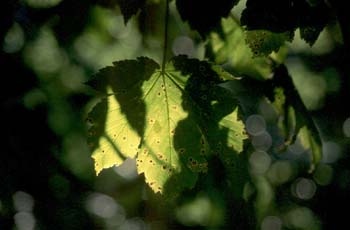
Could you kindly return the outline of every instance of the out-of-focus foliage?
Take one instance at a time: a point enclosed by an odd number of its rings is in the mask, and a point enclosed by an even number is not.
[[[269,1],[249,0],[247,6],[244,1],[227,1],[228,7],[220,8],[219,1],[192,9],[193,14],[185,16],[175,8],[181,1],[170,1],[168,56],[186,54],[193,58],[208,59],[226,71],[241,79],[225,83],[220,86],[230,90],[232,99],[238,100],[248,138],[241,154],[213,155],[207,158],[207,172],[199,174],[195,186],[182,192],[174,202],[165,201],[164,197],[154,193],[145,182],[144,175],[138,175],[136,160],[128,158],[120,165],[104,170],[96,177],[90,151],[86,141],[88,134],[84,118],[99,99],[91,99],[96,94],[85,84],[96,71],[117,61],[146,56],[161,64],[164,23],[164,0],[137,1],[130,9],[118,3],[127,1],[107,1],[114,4],[100,6],[102,1],[64,1],[38,0],[16,1],[3,1],[0,11],[1,62],[3,83],[0,100],[3,133],[0,166],[0,229],[233,229],[340,229],[348,224],[346,212],[339,212],[349,206],[350,171],[349,166],[350,108],[345,104],[350,92],[348,63],[349,51],[347,9],[341,1],[310,1]],[[289,96],[285,92],[280,94],[281,103],[273,99],[279,96],[273,83],[275,69],[281,63],[285,64],[300,96],[320,133],[322,144],[320,161],[310,174],[311,151],[305,143],[306,138],[298,135],[293,138],[298,117],[289,114],[293,105],[284,106],[282,98]],[[276,40],[267,39],[259,43],[251,43],[251,35],[261,30],[271,34],[294,32],[294,40],[286,43],[278,35]],[[249,50],[249,44],[263,44],[258,51],[259,57],[252,58],[254,51]],[[281,46],[280,52],[262,56]],[[296,6],[291,10],[285,6],[293,2]],[[213,131],[222,131],[224,126],[216,126]],[[207,36],[201,38],[192,28]],[[296,11],[302,4],[307,10]]]

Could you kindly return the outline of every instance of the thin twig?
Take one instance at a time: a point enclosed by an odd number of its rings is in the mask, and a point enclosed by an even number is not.
[[[165,18],[165,22],[164,37],[163,51],[162,68],[162,73],[164,74],[165,72],[165,68],[167,56],[168,36],[168,29],[169,11],[169,0],[166,0]]]

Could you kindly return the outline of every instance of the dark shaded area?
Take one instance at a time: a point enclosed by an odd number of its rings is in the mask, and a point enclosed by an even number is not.
[[[10,54],[3,52],[1,47],[0,60],[3,81],[0,100],[2,127],[0,173],[0,198],[1,202],[0,221],[0,229],[12,229],[14,225],[14,216],[17,211],[13,203],[13,195],[18,191],[23,191],[32,195],[35,201],[33,213],[36,218],[36,226],[41,229],[97,229],[85,210],[83,202],[87,193],[91,190],[91,184],[82,181],[70,172],[62,162],[60,150],[62,147],[60,143],[60,137],[55,134],[48,125],[47,121],[48,107],[44,104],[32,109],[25,107],[23,101],[23,96],[32,89],[39,87],[40,82],[34,72],[23,63],[18,53]],[[67,18],[74,15],[78,18],[77,9],[67,4],[61,5],[56,9],[40,12],[21,5],[16,1],[6,1],[1,3],[1,23],[0,40],[2,46],[5,34],[15,21],[22,25],[29,38],[33,38],[36,34],[32,29],[57,13],[65,18],[65,26],[57,30],[63,40],[72,35],[71,32],[79,33],[79,28],[84,27],[80,23],[68,23]],[[85,95],[71,95],[70,103],[82,106],[82,101],[86,102]],[[59,182],[64,182],[65,187]],[[84,18],[79,15],[80,19]]]
[[[322,30],[329,21],[331,17],[331,11],[323,1],[318,1],[313,7],[305,0],[289,0],[285,1],[271,0],[266,1],[252,0],[248,0],[246,6],[247,8],[242,12],[241,23],[246,26],[250,30],[269,30],[275,32],[280,32],[293,31],[297,28],[301,28],[301,37],[311,44],[315,42]]]
[[[203,37],[207,34],[213,29],[219,25],[222,17],[226,17],[229,15],[230,11],[234,5],[239,1],[235,0],[219,0],[214,2],[209,0],[201,1],[200,2],[183,0],[177,0],[176,3],[177,8],[181,16],[182,20],[186,21],[190,24],[191,28],[198,31]]]
[[[31,194],[36,201],[34,211],[37,218],[37,225],[42,229],[95,229],[94,224],[88,217],[82,202],[87,192],[91,189],[91,185],[85,183],[79,180],[66,169],[59,160],[60,156],[58,151],[61,147],[58,143],[59,137],[55,135],[47,125],[47,106],[41,106],[33,110],[30,110],[24,107],[22,97],[29,89],[38,85],[35,75],[28,69],[16,58],[7,54],[1,53],[1,63],[4,73],[12,73],[17,77],[8,77],[6,81],[6,87],[12,90],[3,89],[1,100],[1,117],[3,122],[2,129],[3,134],[1,142],[2,150],[0,165],[0,197],[2,201],[2,211],[0,215],[0,229],[11,229],[13,225],[15,210],[12,202],[13,194],[17,191],[24,191]],[[68,188],[59,187],[55,188],[52,183],[56,177],[67,182]],[[67,194],[60,197],[60,189],[69,189]],[[51,150],[56,148],[56,152]]]

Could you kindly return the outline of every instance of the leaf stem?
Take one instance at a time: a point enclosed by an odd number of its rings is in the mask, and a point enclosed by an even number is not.
[[[165,68],[167,55],[168,37],[168,29],[169,11],[169,0],[166,0],[165,18],[165,22],[164,37],[163,52],[162,67],[161,71],[163,75],[165,72]]]

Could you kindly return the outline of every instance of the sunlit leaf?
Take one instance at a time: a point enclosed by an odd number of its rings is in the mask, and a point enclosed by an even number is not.
[[[246,137],[243,124],[238,118],[237,114],[238,110],[237,104],[232,98],[228,97],[226,90],[217,85],[224,78],[229,78],[229,74],[206,62],[181,56],[173,58],[167,65],[163,73],[155,62],[147,58],[115,62],[113,67],[108,67],[101,70],[89,84],[105,95],[90,113],[87,120],[93,125],[89,130],[89,141],[93,151],[92,156],[95,160],[95,168],[97,173],[106,168],[121,164],[126,157],[136,157],[138,173],[144,173],[146,181],[154,191],[169,194],[174,194],[184,189],[193,187],[200,172],[206,172],[207,168],[206,156],[220,145],[230,150],[232,154],[241,153],[243,146],[243,141]]]
[[[146,106],[143,100],[144,94],[152,89],[154,82],[150,80],[151,76],[159,66],[154,61],[147,58],[139,58],[136,60],[127,60],[114,63],[114,67],[107,67],[101,70],[88,84],[105,96],[93,109],[88,116],[88,121],[93,124],[89,131],[89,144],[94,150],[93,157],[95,160],[95,168],[97,173],[106,168],[121,164],[126,157],[132,158],[136,155],[141,138],[144,134]]]

